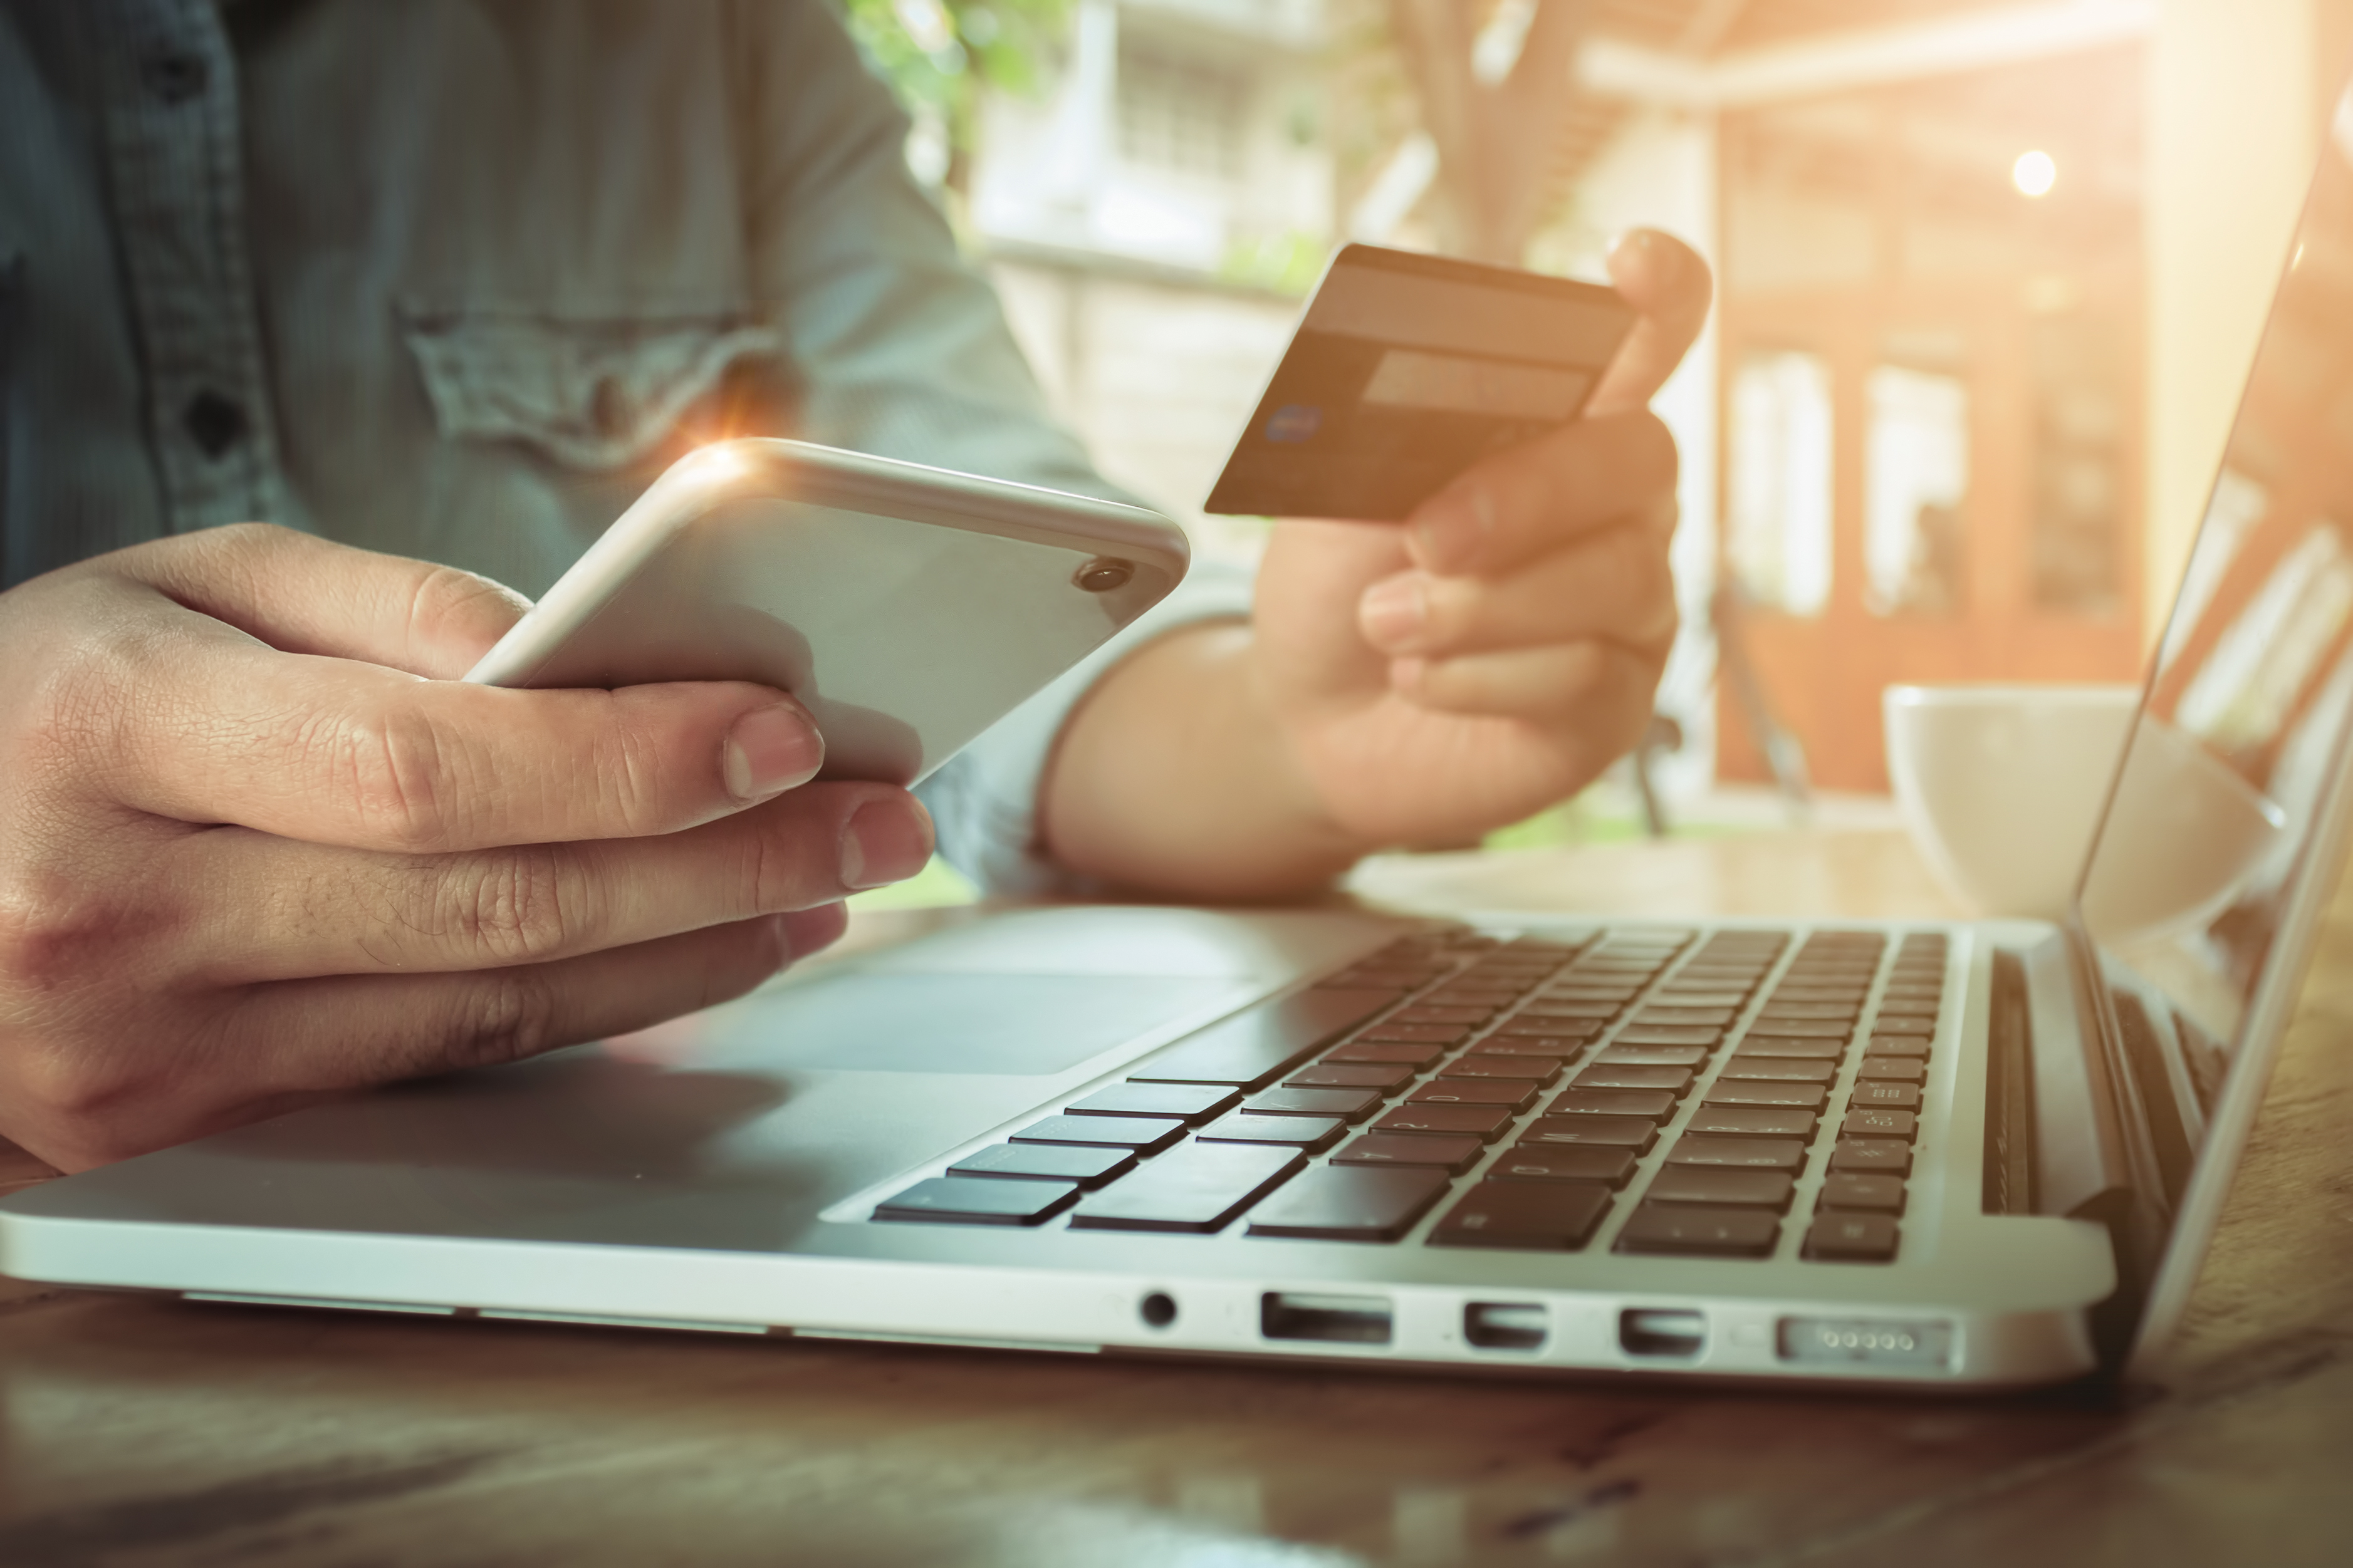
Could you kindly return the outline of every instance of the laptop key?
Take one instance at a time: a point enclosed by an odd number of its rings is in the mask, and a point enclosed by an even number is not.
[[[1240,1091],[1224,1086],[1146,1083],[1122,1083],[1101,1089],[1065,1108],[1068,1114],[1125,1116],[1171,1117],[1197,1123],[1229,1109],[1240,1100]]]
[[[1549,1114],[1568,1114],[1633,1115],[1659,1121],[1672,1118],[1677,1102],[1675,1095],[1662,1090],[1639,1089],[1571,1089],[1556,1097],[1546,1108]]]
[[[1926,1068],[1924,1061],[1882,1057],[1867,1057],[1859,1069],[1858,1078],[1864,1079],[1917,1084],[1925,1079]]]
[[[1680,1095],[1688,1090],[1694,1075],[1688,1069],[1666,1067],[1603,1064],[1586,1068],[1571,1081],[1576,1088],[1659,1089]]]
[[[1657,1124],[1647,1117],[1574,1114],[1543,1116],[1525,1131],[1518,1146],[1577,1145],[1619,1147],[1644,1152],[1654,1145],[1658,1133]]]
[[[1736,1012],[1746,1002],[1746,992],[1716,988],[1685,989],[1672,982],[1652,994],[1653,1003],[1663,1005]]]
[[[1124,1148],[1072,1145],[1005,1143],[979,1150],[951,1165],[946,1174],[953,1177],[1066,1182],[1090,1189],[1125,1173],[1136,1165],[1136,1154]]]
[[[1786,1172],[1755,1169],[1668,1165],[1661,1170],[1642,1194],[1645,1202],[1754,1207],[1786,1210],[1794,1189],[1794,1178]]]
[[[1892,1175],[1850,1172],[1831,1173],[1826,1177],[1817,1205],[1825,1210],[1875,1211],[1899,1215],[1905,1207],[1905,1194],[1902,1179]]]
[[[1511,1055],[1466,1055],[1445,1065],[1440,1070],[1440,1079],[1509,1079],[1525,1081],[1538,1089],[1547,1086],[1559,1077],[1564,1063],[1556,1057]]]
[[[1875,1020],[1870,1031],[1874,1040],[1894,1040],[1907,1038],[1926,1041],[1936,1033],[1937,1022],[1934,1016],[1888,1018],[1883,1016]]]
[[[1779,1218],[1771,1209],[1647,1203],[1638,1207],[1619,1237],[1617,1247],[1623,1252],[1675,1256],[1762,1257],[1769,1255],[1778,1237]]]
[[[1385,1022],[1363,1030],[1354,1037],[1358,1040],[1412,1042],[1451,1047],[1467,1039],[1472,1031],[1468,1025],[1411,1025]]]
[[[1337,1117],[1351,1121],[1361,1119],[1382,1102],[1383,1095],[1370,1089],[1293,1087],[1287,1085],[1260,1091],[1242,1102],[1240,1109],[1249,1113],[1284,1116]]]
[[[1516,1113],[1509,1107],[1455,1104],[1411,1104],[1394,1109],[1373,1124],[1373,1131],[1411,1133],[1470,1134],[1490,1142],[1514,1121]]]
[[[1400,1009],[1385,1021],[1390,1024],[1448,1025],[1475,1025],[1484,1022],[1491,1013],[1488,1008],[1456,1005],[1415,1005]]]
[[[1466,994],[1442,987],[1416,999],[1415,1010],[1441,1009],[1450,1012],[1475,1012],[1483,1019],[1508,1005],[1508,998],[1501,998],[1480,993]]]
[[[1488,1180],[1596,1182],[1613,1187],[1622,1186],[1636,1168],[1639,1157],[1635,1150],[1594,1144],[1532,1144],[1525,1141],[1501,1155],[1487,1172]]]
[[[1804,1165],[1807,1146],[1803,1141],[1792,1139],[1687,1134],[1680,1138],[1667,1155],[1667,1163],[1796,1171]]]
[[[1518,1009],[1510,1018],[1510,1023],[1540,1023],[1562,1032],[1600,1032],[1618,1010],[1606,1004],[1567,1002],[1538,998]]]
[[[1815,1131],[1817,1117],[1814,1111],[1801,1107],[1757,1106],[1731,1106],[1708,1103],[1698,1108],[1685,1125],[1685,1131],[1733,1136],[1760,1136],[1810,1139]]]
[[[1645,1046],[1612,1044],[1597,1054],[1595,1060],[1602,1064],[1694,1068],[1705,1062],[1710,1053],[1707,1047],[1696,1046]]]
[[[1901,1231],[1894,1218],[1883,1214],[1832,1212],[1818,1215],[1807,1235],[1803,1256],[1811,1260],[1857,1262],[1884,1262],[1895,1257]]]
[[[1750,1057],[1736,1053],[1722,1071],[1720,1079],[1826,1084],[1836,1076],[1835,1061],[1794,1058]]]
[[[1151,1057],[1128,1075],[1131,1081],[1220,1084],[1246,1089],[1262,1088],[1330,1042],[1400,999],[1398,991],[1311,990],[1260,1005],[1198,1032]]]
[[[1321,1059],[1327,1062],[1365,1062],[1410,1065],[1418,1071],[1428,1068],[1446,1054],[1445,1047],[1431,1045],[1402,1042],[1350,1041],[1325,1053]]]
[[[1865,1054],[1867,1058],[1926,1058],[1932,1046],[1927,1036],[1893,1036],[1874,1034],[1866,1046]]]
[[[1262,1115],[1238,1110],[1202,1128],[1197,1135],[1197,1142],[1252,1143],[1291,1146],[1316,1153],[1336,1142],[1348,1130],[1348,1122],[1339,1118],[1279,1114]]]
[[[1845,1039],[1853,1033],[1852,1024],[1838,1019],[1792,1018],[1768,1012],[1761,1015],[1752,1027],[1753,1031],[1789,1038],[1820,1038]]]
[[[1179,1141],[1188,1129],[1183,1121],[1156,1118],[1065,1114],[1048,1118],[1010,1135],[1010,1141],[1018,1143],[1050,1143],[1124,1147],[1147,1153],[1155,1152]]]
[[[1722,1040],[1725,1031],[1720,1027],[1681,1026],[1648,1026],[1630,1024],[1620,1031],[1615,1039],[1615,1044],[1672,1047],[1676,1046],[1711,1047]]]
[[[1327,1165],[1308,1170],[1252,1212],[1245,1234],[1261,1237],[1388,1242],[1401,1237],[1444,1193],[1450,1184],[1445,1171],[1431,1169]]]
[[[1407,1098],[1409,1104],[1455,1104],[1506,1107],[1514,1111],[1525,1110],[1535,1099],[1539,1086],[1524,1079],[1440,1079],[1419,1087]]]
[[[1711,1106],[1742,1105],[1798,1107],[1819,1111],[1827,1100],[1827,1088],[1821,1084],[1761,1080],[1757,1081],[1719,1079],[1709,1089],[1704,1101]]]
[[[1362,1134],[1330,1157],[1335,1165],[1404,1166],[1430,1167],[1458,1174],[1476,1162],[1487,1145],[1476,1136],[1371,1131]]]
[[[1833,1148],[1831,1163],[1831,1171],[1874,1173],[1901,1176],[1908,1174],[1912,1152],[1908,1143],[1897,1139],[1841,1137]]]
[[[1909,1110],[1874,1107],[1850,1110],[1841,1128],[1841,1137],[1892,1138],[1909,1141],[1916,1134],[1917,1113]]]
[[[1788,1038],[1751,1033],[1736,1050],[1736,1058],[1771,1058],[1835,1061],[1845,1054],[1846,1041],[1835,1038]]]
[[[1286,1085],[1303,1088],[1364,1089],[1390,1092],[1415,1078],[1419,1070],[1410,1064],[1359,1063],[1317,1063],[1292,1071],[1283,1080]]]
[[[1500,1026],[1495,1031],[1495,1037],[1504,1038],[1546,1036],[1582,1036],[1588,1038],[1601,1032],[1602,1020],[1588,1020],[1556,1017],[1541,1015],[1518,1014]]]
[[[1773,1000],[1768,1002],[1760,1014],[1760,1020],[1777,1018],[1822,1020],[1851,1020],[1859,1010],[1859,1005],[1831,1003],[1799,1003]]]
[[[1194,1142],[1172,1152],[1081,1202],[1071,1221],[1071,1229],[1105,1229],[1204,1234],[1221,1229],[1230,1219],[1306,1163],[1304,1156],[1293,1149],[1277,1146]]]
[[[1441,1220],[1428,1239],[1430,1246],[1554,1251],[1576,1250],[1587,1245],[1615,1195],[1609,1187],[1598,1184],[1566,1182],[1490,1181],[1477,1184]]]
[[[1080,1194],[1078,1186],[1040,1181],[995,1181],[939,1177],[920,1182],[878,1205],[871,1216],[878,1221],[906,1221],[1015,1226],[1037,1226],[1071,1205]]]
[[[1578,1055],[1590,1041],[1592,1036],[1582,1034],[1563,1035],[1543,1034],[1522,1036],[1494,1036],[1474,1044],[1466,1055],[1472,1057],[1520,1056],[1564,1058]]]
[[[1857,1107],[1867,1105],[1900,1109],[1916,1109],[1921,1103],[1922,1090],[1917,1084],[1864,1080],[1854,1084],[1849,1102]]]
[[[1631,1021],[1636,1026],[1697,1026],[1719,1029],[1731,1024],[1736,1016],[1736,1009],[1730,1006],[1716,1007],[1654,1004],[1644,1006],[1635,1014]]]

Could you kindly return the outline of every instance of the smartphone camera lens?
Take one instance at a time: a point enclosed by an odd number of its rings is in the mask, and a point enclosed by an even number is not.
[[[1125,585],[1133,577],[1135,569],[1132,563],[1119,558],[1099,557],[1087,562],[1074,574],[1072,581],[1082,591],[1094,594],[1107,593]]]

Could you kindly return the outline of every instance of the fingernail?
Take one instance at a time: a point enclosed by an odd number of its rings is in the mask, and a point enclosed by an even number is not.
[[[934,840],[932,820],[921,803],[909,796],[874,801],[860,808],[850,819],[841,845],[841,882],[849,889],[869,889],[905,879],[922,870],[931,856]]]
[[[744,714],[730,730],[723,750],[723,771],[728,793],[740,802],[753,804],[811,780],[821,767],[824,756],[823,740],[803,711],[786,704],[776,704]]]
[[[1482,485],[1471,485],[1449,491],[1426,504],[1409,528],[1415,554],[1425,568],[1440,573],[1476,558],[1494,526],[1494,510],[1492,497]]]
[[[1360,626],[1368,640],[1383,649],[1400,650],[1420,636],[1427,619],[1427,576],[1409,571],[1378,582],[1366,591],[1359,603]]]

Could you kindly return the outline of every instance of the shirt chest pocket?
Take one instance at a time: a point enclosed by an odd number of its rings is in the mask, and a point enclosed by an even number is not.
[[[625,469],[661,452],[689,412],[710,401],[739,366],[781,367],[784,357],[783,335],[772,326],[723,313],[666,315],[565,315],[513,310],[411,309],[402,312],[402,331],[418,369],[438,429],[446,440],[518,441],[568,467],[597,473]]]

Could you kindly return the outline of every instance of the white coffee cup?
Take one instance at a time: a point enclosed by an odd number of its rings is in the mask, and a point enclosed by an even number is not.
[[[2095,831],[2104,831],[2100,878],[2086,892],[2084,914],[2096,933],[2108,941],[2153,936],[2200,923],[2223,909],[2286,828],[2279,808],[2190,736],[2152,719],[2134,729],[2140,689],[2123,686],[1953,685],[1889,687],[1882,699],[1889,769],[1899,806],[1915,845],[1948,889],[1980,914],[2059,920],[2073,900]],[[2134,738],[2132,762],[2111,810],[2107,801],[2128,736]]]
[[[1888,686],[1882,696],[1886,753],[1894,795],[1914,843],[1947,889],[1979,914],[2059,920],[2070,903],[2137,706],[2138,687],[2094,685],[1962,684]]]

